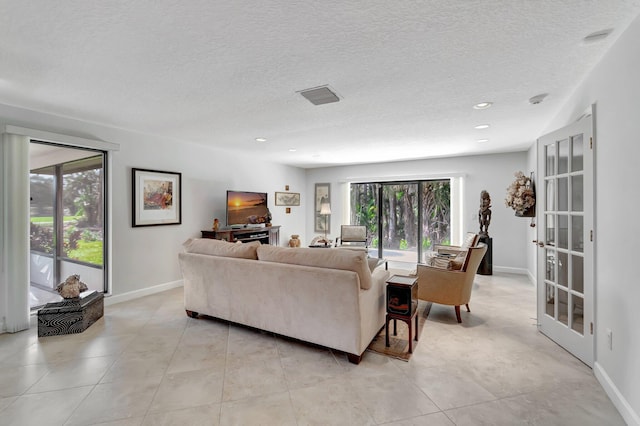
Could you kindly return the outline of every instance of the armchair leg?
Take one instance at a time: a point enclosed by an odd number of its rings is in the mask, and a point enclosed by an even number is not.
[[[455,309],[457,320],[458,323],[461,323],[460,307],[461,306],[457,305],[456,304]]]
[[[466,304],[467,312],[470,312],[470,309],[468,304]]]

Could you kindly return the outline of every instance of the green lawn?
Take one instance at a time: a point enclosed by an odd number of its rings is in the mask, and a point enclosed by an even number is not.
[[[97,265],[103,265],[103,245],[102,241],[87,241],[79,240],[78,243],[78,248],[67,253],[67,257]]]
[[[49,216],[37,217],[32,216],[30,219],[32,223],[36,223],[41,225],[46,224],[53,224],[53,217]],[[70,222],[76,220],[77,220],[82,217],[80,216],[64,216],[64,222]]]

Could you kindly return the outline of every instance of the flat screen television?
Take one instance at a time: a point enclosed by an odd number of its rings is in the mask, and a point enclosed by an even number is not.
[[[233,226],[253,224],[263,224],[268,222],[268,217],[269,212],[267,202],[267,193],[257,192],[237,191],[227,190],[227,200],[226,220],[227,226]]]

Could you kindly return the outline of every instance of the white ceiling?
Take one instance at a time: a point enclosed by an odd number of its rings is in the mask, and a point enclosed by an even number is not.
[[[495,0],[365,1],[331,0],[296,2],[290,1],[134,0],[108,1],[0,0],[0,103],[169,138],[260,155],[277,162],[306,167],[524,150],[539,136],[564,101],[640,11],[640,0]],[[313,106],[296,91],[328,84],[342,99],[337,103]],[[614,30],[607,39],[589,43],[582,41],[587,34],[609,28]],[[489,110],[476,110],[471,107],[482,100],[495,103]],[[545,102],[532,106],[527,99],[548,92]],[[475,130],[475,124],[491,124],[488,130]]]

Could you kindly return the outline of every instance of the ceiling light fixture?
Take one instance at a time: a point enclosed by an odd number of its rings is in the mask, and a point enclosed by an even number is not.
[[[291,152],[295,152],[298,150],[294,148],[291,148],[287,151]]]
[[[259,138],[255,138],[255,141],[258,142],[265,142],[268,140],[265,138],[257,137]]]
[[[536,105],[541,103],[548,95],[549,94],[544,93],[535,96],[529,99],[529,101],[532,105]]]
[[[489,128],[491,126],[488,124],[481,124],[476,126],[473,128],[480,130]]]
[[[489,141],[489,139],[478,139],[477,142],[480,143],[485,143]]]
[[[486,109],[492,106],[492,102],[482,102],[477,104],[476,104],[472,107],[475,109]]]
[[[583,41],[588,43],[598,41],[603,39],[607,37],[612,33],[613,29],[604,29],[606,30],[602,30],[594,32],[584,37]]]

